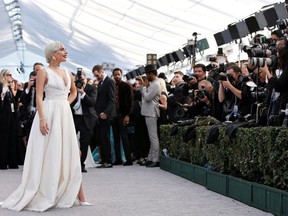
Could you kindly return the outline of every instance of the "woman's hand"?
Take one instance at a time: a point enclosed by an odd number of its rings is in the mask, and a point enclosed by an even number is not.
[[[41,118],[40,121],[40,131],[43,136],[47,135],[49,131],[49,129],[45,118]]]

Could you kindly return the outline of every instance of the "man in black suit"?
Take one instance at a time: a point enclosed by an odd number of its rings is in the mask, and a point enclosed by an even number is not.
[[[39,63],[35,63],[33,67],[33,71],[29,74],[29,81],[24,84],[24,89],[20,97],[20,101],[19,102],[23,105],[19,107],[20,116],[20,120],[22,128],[23,140],[25,146],[27,145],[30,132],[35,113],[36,113],[36,83],[37,71],[41,70],[43,68],[43,64]]]
[[[131,150],[129,141],[127,133],[127,126],[129,123],[129,118],[132,112],[133,96],[132,87],[127,83],[122,80],[122,70],[119,68],[115,68],[112,73],[114,79],[116,83],[115,106],[114,105],[115,111],[115,116],[112,120],[112,125],[114,141],[114,145],[116,160],[113,164],[116,165],[122,165],[120,146],[120,142],[122,139],[122,144],[126,160],[123,166],[133,165],[131,158]]]
[[[88,148],[91,139],[93,135],[93,129],[96,123],[97,119],[96,111],[94,106],[96,101],[97,94],[97,90],[95,86],[87,84],[87,79],[85,73],[80,70],[76,74],[75,82],[78,94],[78,95],[74,102],[71,104],[76,132],[76,133],[80,132],[79,143],[80,141],[81,159],[81,164],[82,172],[87,172],[84,162],[85,162],[87,156]]]
[[[102,65],[95,65],[92,70],[92,71],[95,76],[99,81],[98,88],[97,100],[95,106],[98,117],[97,126],[97,134],[100,147],[100,152],[102,165],[97,168],[111,168],[112,166],[111,152],[110,133],[110,120],[114,104],[115,104],[115,87],[116,89],[115,83],[112,79],[107,76]]]

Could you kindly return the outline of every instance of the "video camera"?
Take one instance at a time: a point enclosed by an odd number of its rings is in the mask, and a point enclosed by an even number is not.
[[[84,83],[83,79],[82,81],[82,77],[83,71],[82,73],[82,68],[77,68],[77,73],[75,79],[75,83],[76,87],[80,89],[81,88],[83,87]]]

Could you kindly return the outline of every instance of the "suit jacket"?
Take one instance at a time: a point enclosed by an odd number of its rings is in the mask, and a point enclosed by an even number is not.
[[[160,117],[160,111],[158,106],[157,105],[159,104],[160,92],[160,83],[158,79],[157,79],[150,83],[149,87],[145,87],[141,89],[143,99],[142,102],[141,113],[143,116],[154,117]]]
[[[28,94],[26,94],[26,90],[28,86],[28,82],[27,81],[24,85],[24,89],[20,97],[20,101],[23,105],[23,107],[25,110],[29,108],[32,97],[32,88],[31,86],[30,90]],[[35,87],[34,101],[33,102],[35,108],[36,106],[36,89]]]
[[[112,79],[107,76],[106,77],[103,81],[99,83],[98,88],[97,100],[95,106],[96,111],[97,115],[98,115],[103,112],[104,113],[109,117],[111,117],[114,104],[115,104],[115,91],[116,87],[115,83]]]
[[[81,103],[84,121],[88,129],[93,129],[95,125],[97,120],[97,116],[95,108],[95,104],[97,96],[97,91],[96,87],[92,85],[86,84],[84,90],[86,94],[82,100],[81,98]],[[74,112],[73,106],[76,104],[77,100],[77,96],[76,98],[71,104],[73,115],[74,115],[75,110]]]
[[[118,92],[119,108],[119,112],[123,117],[127,115],[129,116],[131,114],[133,106],[133,92],[131,86],[127,83],[122,81],[118,83],[117,82],[116,87],[118,86]]]

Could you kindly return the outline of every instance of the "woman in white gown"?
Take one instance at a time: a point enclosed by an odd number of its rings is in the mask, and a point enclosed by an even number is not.
[[[92,205],[85,201],[84,194],[82,188],[82,178],[80,160],[80,154],[70,106],[70,104],[76,97],[76,89],[72,75],[67,70],[60,67],[60,63],[66,61],[67,56],[67,52],[62,43],[56,41],[48,44],[45,49],[45,57],[50,66],[38,72],[36,82],[36,101],[38,110],[33,122],[27,148],[26,156],[23,169],[22,181],[20,185],[13,194],[8,197],[0,206],[16,211],[20,211],[24,209],[42,212],[50,208],[57,207],[70,208],[78,198],[80,205]],[[45,90],[45,100],[43,101],[43,93]]]

